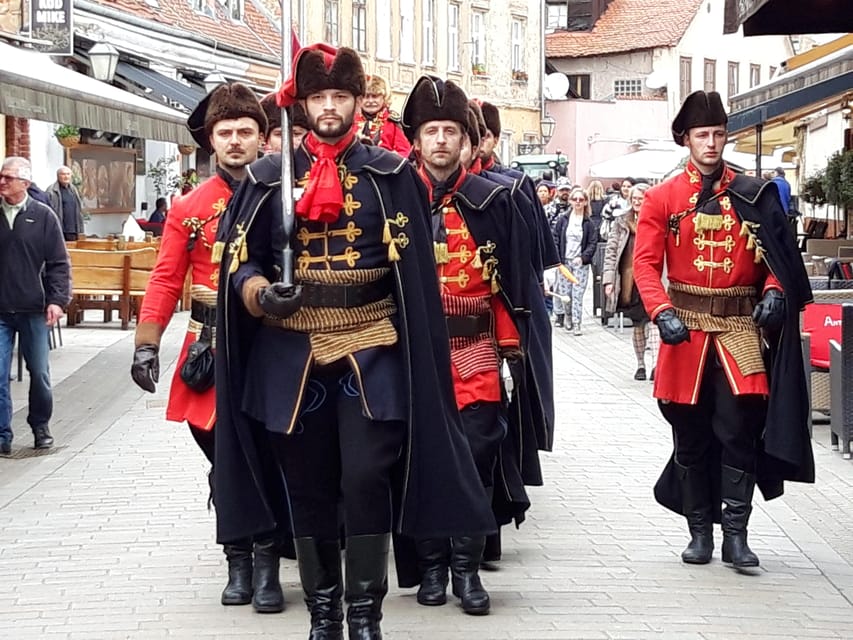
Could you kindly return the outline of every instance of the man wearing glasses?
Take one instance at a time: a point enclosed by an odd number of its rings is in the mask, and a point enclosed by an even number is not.
[[[12,410],[9,381],[15,334],[19,334],[19,345],[30,373],[29,403],[27,420],[34,434],[34,449],[46,449],[52,447],[54,440],[49,431],[53,405],[48,358],[48,329],[64,315],[64,308],[70,300],[70,263],[57,217],[48,206],[28,196],[32,173],[30,162],[22,157],[9,157],[3,163],[0,173],[0,241],[0,454],[10,454],[13,435],[11,428]]]

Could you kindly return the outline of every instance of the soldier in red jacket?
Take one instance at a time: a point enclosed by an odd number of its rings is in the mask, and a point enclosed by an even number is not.
[[[214,443],[213,430],[216,419],[215,395],[211,369],[209,377],[199,376],[202,366],[197,367],[194,379],[189,376],[187,358],[192,349],[212,352],[216,317],[216,302],[219,267],[213,248],[220,219],[234,190],[246,173],[246,167],[258,157],[259,146],[267,130],[267,119],[254,93],[241,83],[220,85],[202,100],[188,119],[188,125],[195,140],[217,158],[216,174],[192,191],[175,201],[167,218],[156,265],[147,287],[135,336],[136,347],[131,373],[134,380],[142,389],[153,393],[159,378],[159,347],[162,334],[171,319],[182,293],[187,275],[191,277],[191,317],[171,385],[166,415],[168,420],[188,423],[192,435],[210,462],[214,462]],[[223,546],[229,565],[229,581],[222,594],[222,603],[228,605],[252,603],[259,612],[281,612],[284,602],[278,576],[279,568],[278,548],[271,537],[258,536],[254,545],[254,572],[252,539],[237,540]]]
[[[674,140],[691,151],[684,172],[647,191],[638,221],[634,258],[634,277],[649,316],[659,327],[662,342],[653,392],[664,416],[674,428],[675,453],[655,490],[659,502],[685,515],[692,540],[681,556],[685,563],[706,564],[713,553],[713,521],[720,517],[723,531],[722,560],[737,568],[756,567],[760,562],[747,543],[747,528],[756,481],[767,499],[781,495],[781,480],[813,481],[813,461],[806,420],[807,404],[798,333],[798,312],[811,299],[807,278],[791,235],[785,231],[785,218],[774,184],[737,175],[722,161],[727,119],[719,94],[699,91],[689,95],[672,125]],[[668,274],[668,290],[661,283],[665,260]]]
[[[412,147],[401,129],[399,116],[390,110],[389,103],[391,96],[387,83],[382,77],[375,75],[367,76],[366,94],[363,99],[361,111],[356,114],[354,126],[356,133],[369,140],[375,145],[394,152],[403,157],[408,157]]]

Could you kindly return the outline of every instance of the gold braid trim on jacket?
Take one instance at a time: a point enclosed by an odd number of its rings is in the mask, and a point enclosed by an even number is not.
[[[328,364],[360,350],[380,346],[388,346],[398,343],[398,334],[390,319],[398,311],[393,297],[389,295],[384,299],[358,307],[348,308],[313,307],[302,306],[296,313],[286,319],[278,320],[265,317],[265,324],[303,333],[308,333],[315,361],[321,365]],[[365,284],[376,281],[390,273],[388,268],[336,270],[304,269],[294,272],[296,284],[308,281],[326,284]]]
[[[746,376],[766,372],[761,351],[760,334],[751,316],[717,316],[676,308],[676,313],[688,329],[718,334],[715,337],[725,350],[730,353],[742,375]],[[669,282],[669,289],[697,296],[738,297],[755,297],[757,293],[755,287],[707,288],[675,282]]]

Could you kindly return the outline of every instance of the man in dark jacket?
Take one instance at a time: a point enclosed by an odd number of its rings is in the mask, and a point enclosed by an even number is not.
[[[9,387],[11,358],[16,332],[19,336],[19,345],[30,373],[29,403],[27,420],[34,434],[34,447],[38,449],[50,448],[54,441],[48,429],[53,407],[48,358],[48,328],[61,318],[70,299],[70,263],[57,219],[50,207],[31,198],[26,191],[31,182],[32,169],[29,161],[20,157],[8,157],[0,170],[0,311],[0,453],[10,454],[13,435],[11,428],[12,406]]]
[[[50,205],[58,217],[60,222],[64,238],[68,241],[76,241],[84,232],[83,209],[81,198],[76,188],[72,183],[72,170],[66,166],[62,166],[57,171],[57,181],[48,187],[46,192],[50,200]]]

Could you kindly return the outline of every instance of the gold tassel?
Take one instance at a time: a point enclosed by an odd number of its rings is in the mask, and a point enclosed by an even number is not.
[[[392,239],[388,245],[388,258],[389,262],[395,262],[400,260],[401,258],[396,246],[396,242]]]
[[[244,237],[240,244],[239,261],[243,263],[247,262],[249,258],[248,251],[248,247]]]
[[[765,251],[762,247],[759,246],[755,248],[755,256],[754,261],[756,264],[761,262],[766,252]]]
[[[748,237],[748,238],[746,246],[747,250],[751,250],[755,248],[755,236],[751,234]]]
[[[712,214],[708,214],[701,212],[696,212],[694,220],[694,227],[697,232],[706,231],[719,231],[723,226],[723,220],[721,215]]]
[[[383,243],[388,244],[392,242],[392,237],[390,227],[390,222],[386,217],[383,232],[383,237],[382,239]]]
[[[212,245],[211,256],[211,262],[215,264],[220,263],[222,259],[224,252],[225,243],[222,241],[217,241]]]
[[[236,253],[232,255],[231,262],[229,268],[229,273],[234,274],[239,269],[240,263],[239,259]]]
[[[482,266],[482,262],[480,256],[480,248],[478,247],[475,251],[474,257],[471,264],[472,268],[476,269],[480,269]]]
[[[449,255],[447,243],[434,242],[434,258],[436,264],[447,264],[449,261]]]
[[[500,287],[496,277],[495,279],[494,276],[491,281],[491,292],[494,296],[495,295],[500,292]]]
[[[740,231],[739,232],[739,236],[742,237],[748,236],[750,235],[750,231],[747,225],[747,224],[744,223],[741,227]]]

